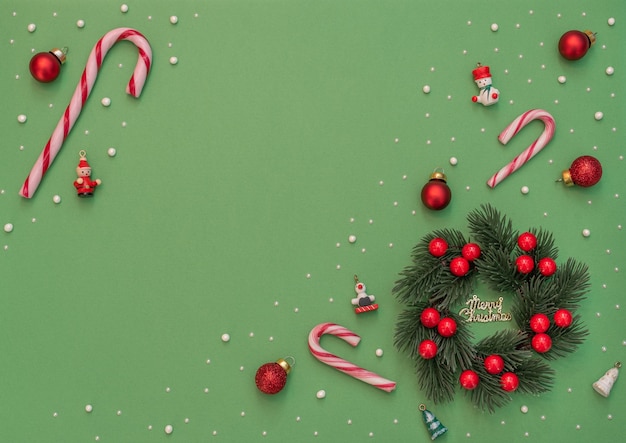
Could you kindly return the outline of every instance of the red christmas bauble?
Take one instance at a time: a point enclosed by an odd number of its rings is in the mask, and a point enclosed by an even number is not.
[[[556,272],[557,268],[556,262],[550,257],[546,257],[539,260],[538,267],[539,270],[542,275],[548,277],[552,275]]]
[[[281,391],[284,387],[286,383],[287,377],[291,367],[288,362],[283,359],[279,359],[278,361],[264,364],[258,368],[255,377],[255,382],[258,389],[262,392],[268,394],[275,394]]]
[[[595,43],[595,35],[590,31],[583,32],[576,30],[570,30],[562,35],[559,41],[558,46],[559,53],[565,58],[569,60],[577,60],[583,57],[591,46]]]
[[[437,326],[440,320],[440,314],[435,308],[429,307],[430,308],[425,308],[422,312],[420,316],[420,321],[425,327],[429,328],[433,328]]]
[[[429,182],[425,184],[421,191],[421,200],[426,207],[433,210],[441,210],[448,206],[451,200],[451,191],[446,182],[446,175],[440,172],[434,172],[430,177]]]
[[[459,380],[462,387],[468,390],[473,390],[479,385],[480,379],[477,373],[472,370],[466,370],[461,373]]]
[[[469,261],[473,261],[478,258],[480,257],[481,251],[480,247],[477,244],[473,243],[468,243],[463,246],[461,253],[462,251],[462,256]]]
[[[496,354],[493,354],[486,357],[484,361],[484,365],[485,369],[488,373],[493,375],[498,374],[504,370],[504,361],[502,357]]]
[[[437,326],[439,334],[444,337],[448,338],[453,336],[456,332],[457,328],[457,324],[455,320],[449,317],[445,317],[439,321]]]
[[[519,236],[517,241],[519,248],[523,251],[528,252],[535,248],[537,244],[537,240],[535,235],[529,232],[525,232]]]
[[[552,343],[551,337],[544,333],[538,333],[532,338],[531,343],[534,350],[539,353],[543,353],[547,352],[551,349]]]
[[[431,359],[435,357],[438,349],[436,344],[433,340],[426,339],[420,343],[418,348],[418,352],[422,358],[427,359]]]
[[[575,159],[568,170],[563,171],[562,175],[565,186],[570,186],[577,185],[583,187],[589,187],[598,183],[602,176],[602,167],[600,162],[594,156],[582,156]]]
[[[448,249],[448,243],[444,239],[437,237],[429,242],[429,253],[435,257],[440,257],[444,255]]]
[[[65,56],[64,52],[58,49],[54,49],[49,52],[41,52],[34,55],[31,59],[29,65],[29,69],[33,77],[40,82],[47,83],[56,79],[60,73],[61,66],[65,60]]]
[[[550,325],[550,321],[547,315],[540,313],[533,315],[530,319],[530,327],[533,332],[538,333],[543,333],[547,331]]]
[[[469,271],[470,266],[468,260],[462,257],[457,257],[452,259],[450,263],[450,270],[452,274],[458,277],[465,276]]]
[[[525,274],[531,273],[534,268],[534,262],[533,258],[527,255],[521,255],[516,259],[516,263],[517,269],[520,273]]]
[[[554,323],[559,327],[564,328],[569,327],[572,323],[573,317],[570,311],[566,309],[558,309],[554,315]]]
[[[505,372],[501,377],[500,382],[502,389],[508,392],[513,392],[518,388],[519,384],[519,380],[517,375],[511,372]]]

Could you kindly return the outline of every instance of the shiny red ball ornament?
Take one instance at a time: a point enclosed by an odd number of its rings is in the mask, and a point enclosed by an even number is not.
[[[431,340],[427,339],[421,342],[418,347],[418,352],[422,358],[427,359],[431,359],[435,357],[437,353],[438,348],[435,342]]]
[[[534,268],[534,262],[533,258],[527,255],[520,255],[516,260],[516,266],[518,271],[523,274],[527,274],[531,272]]]
[[[462,251],[462,255],[465,259],[469,261],[473,261],[478,258],[480,257],[481,251],[480,247],[477,244],[473,243],[468,243],[463,246]]]
[[[467,259],[463,257],[457,257],[452,259],[449,266],[452,274],[458,277],[464,276],[468,273],[470,268],[469,263]]]
[[[576,30],[570,30],[563,34],[560,39],[558,45],[559,53],[568,60],[577,60],[583,57],[594,43],[596,39],[594,33],[588,30],[583,32]]]
[[[441,336],[447,338],[452,337],[456,333],[457,329],[457,324],[455,320],[449,317],[445,317],[439,321],[437,326],[438,332]]]
[[[441,257],[447,252],[448,248],[448,243],[443,239],[438,237],[433,239],[429,243],[429,247],[428,247],[430,254],[436,257]]]
[[[552,343],[551,337],[544,333],[538,333],[532,338],[531,343],[532,347],[535,351],[539,353],[543,353],[547,352],[551,349]]]
[[[531,330],[536,333],[543,333],[547,331],[550,325],[550,321],[547,315],[539,313],[532,316],[529,321]]]
[[[559,327],[564,328],[569,327],[572,323],[573,317],[570,311],[566,309],[558,309],[554,315],[554,323]]]
[[[421,191],[421,200],[426,207],[432,210],[441,210],[448,206],[451,200],[451,191],[446,182],[446,175],[438,171],[436,171],[431,174],[429,182],[425,184]]]
[[[466,370],[461,373],[459,380],[462,387],[468,390],[473,390],[479,385],[480,379],[477,373],[472,370]]]
[[[528,252],[535,248],[537,244],[537,240],[535,235],[529,232],[525,232],[519,236],[517,242],[520,249],[525,252]]]
[[[440,320],[440,314],[435,308],[429,307],[430,308],[425,308],[422,312],[420,316],[420,321],[422,325],[428,328],[433,328],[437,326]]]
[[[575,185],[583,187],[590,187],[598,183],[602,176],[602,165],[595,157],[586,155],[575,159],[568,170],[563,171],[562,176],[562,180],[566,186],[571,186]]]
[[[275,394],[281,391],[286,384],[287,376],[291,369],[291,365],[284,359],[280,359],[275,362],[267,363],[259,367],[255,376],[255,382],[258,389],[265,394]]]
[[[48,52],[41,52],[34,55],[30,60],[29,67],[31,74],[37,81],[44,83],[50,82],[56,79],[60,73],[62,64],[65,62],[67,49],[65,47],[63,50],[56,48]]]
[[[484,365],[485,369],[489,374],[494,375],[498,374],[504,370],[504,359],[500,356],[496,354],[493,354],[486,357],[484,361]]]
[[[517,375],[511,372],[506,372],[501,376],[500,380],[500,384],[503,390],[509,392],[513,392],[518,388],[519,384],[519,380]]]
[[[552,275],[556,272],[557,268],[556,262],[550,257],[546,257],[539,260],[538,265],[538,269],[542,275],[548,277]]]

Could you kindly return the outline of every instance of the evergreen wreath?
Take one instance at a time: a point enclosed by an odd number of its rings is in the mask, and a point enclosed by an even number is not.
[[[575,351],[589,333],[578,314],[574,314],[589,289],[588,267],[570,258],[556,269],[558,253],[552,234],[541,229],[531,229],[520,236],[508,218],[487,204],[469,213],[467,218],[473,244],[460,231],[453,229],[438,229],[424,236],[412,251],[412,264],[404,269],[393,290],[396,297],[405,307],[396,324],[394,346],[414,361],[419,387],[435,403],[452,402],[459,379],[474,406],[491,412],[511,401],[510,391],[536,395],[551,390],[555,373],[547,362]],[[502,295],[512,294],[512,316],[519,329],[505,329],[473,344],[473,335],[463,317],[452,310],[465,302],[473,292],[477,278]],[[455,260],[466,255],[467,269],[453,269]],[[520,266],[519,256],[532,257],[531,268]],[[538,343],[533,342],[539,335],[543,340],[547,334],[548,345]],[[535,246],[522,243],[522,237],[536,240]],[[546,268],[540,266],[544,258],[553,265]],[[565,312],[565,322],[556,318]],[[444,319],[448,328],[440,329]],[[440,247],[434,251],[431,242]],[[427,314],[438,314],[434,320]]]

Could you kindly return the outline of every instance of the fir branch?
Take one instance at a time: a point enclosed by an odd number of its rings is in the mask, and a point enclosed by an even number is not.
[[[476,344],[476,351],[480,358],[479,362],[482,366],[485,357],[494,354],[500,355],[503,359],[505,363],[505,370],[511,372],[515,372],[522,363],[532,356],[531,351],[524,349],[528,340],[528,335],[521,331],[508,329],[499,331],[492,335],[483,339]]]
[[[583,343],[589,332],[584,326],[579,315],[575,315],[573,319],[572,323],[569,327],[562,328],[552,324],[546,333],[552,338],[552,348],[546,353],[542,354],[542,357],[551,360],[564,356],[575,351],[579,345]]]
[[[533,356],[517,367],[516,371],[519,381],[517,392],[535,395],[549,391],[553,385],[555,373],[553,369],[543,360],[535,356]]]
[[[590,286],[590,277],[588,271],[588,267],[584,264],[580,263],[570,257],[564,265],[560,266],[553,277],[556,285],[558,294],[555,303],[561,308],[573,310],[579,307],[579,303],[585,299]]]
[[[469,213],[467,217],[470,231],[482,249],[500,249],[510,253],[515,247],[517,240],[517,233],[513,233],[512,222],[489,204],[483,204],[480,208]]]
[[[472,342],[473,338],[473,334],[462,317],[449,311],[446,316],[454,319],[457,324],[457,331],[453,336],[448,338],[437,336],[439,341],[435,340],[439,348],[437,358],[441,359],[442,363],[449,367],[451,371],[455,372],[460,368],[466,368],[471,366],[476,357],[476,353]]]
[[[554,239],[552,233],[548,232],[541,228],[537,229],[532,228],[527,231],[533,233],[537,240],[537,245],[530,253],[537,263],[541,259],[546,257],[550,257],[556,261],[558,257],[558,248],[554,244]],[[527,254],[529,252],[524,252]]]
[[[418,350],[419,344],[424,340],[428,338],[432,339],[430,331],[421,324],[420,319],[421,312],[429,305],[426,303],[420,303],[412,307],[408,308],[399,314],[394,336],[394,345],[400,352],[405,352],[413,359],[421,359]]]
[[[478,386],[474,389],[470,391],[464,390],[466,395],[469,395],[471,402],[478,408],[482,410],[486,410],[492,413],[498,408],[504,406],[512,400],[509,393],[503,390],[500,384],[500,377],[492,375],[487,373],[483,365],[476,365],[473,369],[478,375],[480,379]]]
[[[442,403],[452,401],[454,397],[456,386],[456,377],[453,371],[433,359],[426,360],[421,358],[416,361],[416,366],[417,379],[421,390],[425,391],[428,398],[435,403]]]

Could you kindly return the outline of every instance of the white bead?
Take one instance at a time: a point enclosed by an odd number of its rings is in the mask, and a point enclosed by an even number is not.
[[[582,234],[585,237],[589,237],[591,233],[589,229],[583,229]]]
[[[53,201],[54,203],[59,204],[61,201],[61,197],[58,195],[54,195],[53,197]]]
[[[458,159],[456,157],[452,157],[449,159],[449,163],[454,166],[458,164]]]
[[[84,28],[85,24],[84,20],[80,19],[82,20],[78,20],[76,24],[78,28]]]
[[[615,18],[612,17],[608,19],[607,22],[609,26],[613,26],[615,23]]]
[[[178,58],[175,56],[171,56],[169,60],[170,64],[175,65],[178,63]]]
[[[490,25],[492,26],[490,27],[493,32],[494,32],[498,31],[499,27],[498,24],[494,23]]]
[[[4,225],[4,231],[8,233],[12,232],[14,227],[13,228],[13,224],[9,223],[8,223]]]
[[[375,355],[378,357],[382,357],[384,352],[381,348],[378,348],[377,350],[376,348]]]
[[[349,243],[353,243],[352,244],[356,242],[357,238],[355,235],[349,235],[348,239]]]
[[[114,147],[110,147],[107,151],[107,153],[110,157],[114,157],[116,154],[116,149]]]
[[[171,425],[166,425],[164,429],[164,432],[169,435],[170,434],[172,434],[173,430],[173,426]]]
[[[18,115],[17,119],[19,123],[25,123],[27,120],[27,116],[23,114],[19,114],[21,115]]]
[[[129,8],[127,4],[122,4],[120,8],[121,12],[125,13],[128,12]]]
[[[230,335],[228,333],[223,333],[225,334],[222,334],[221,339],[223,342],[227,342],[230,341]]]
[[[33,23],[32,23],[27,26],[27,28],[28,32],[32,32],[31,33],[35,31],[36,29],[36,25]]]
[[[566,77],[562,75],[557,78],[557,79],[559,83],[564,84],[566,81]]]
[[[319,399],[321,399],[325,398],[326,394],[326,391],[324,390],[320,390],[316,393],[316,397]]]
[[[424,85],[422,89],[425,94],[426,94],[430,93],[431,89],[429,85]]]
[[[521,189],[521,193],[523,194],[527,194],[529,193],[529,189],[528,186],[523,186]]]
[[[603,113],[599,111],[594,114],[594,118],[599,121],[600,120],[603,118]]]
[[[104,97],[103,99],[102,97],[101,104],[106,107],[107,107],[111,105],[111,99],[108,97]]]
[[[612,66],[608,66],[610,67],[607,67],[605,71],[608,76],[609,74],[609,76],[614,74],[614,68]]]
[[[528,412],[528,407],[526,405],[522,405],[524,406],[521,406],[520,411],[525,414]]]
[[[85,411],[89,413],[91,413],[93,410],[93,406],[91,404],[87,404],[85,407]]]
[[[176,24],[178,21],[178,17],[176,16],[171,16],[170,19],[169,18],[171,24]]]

